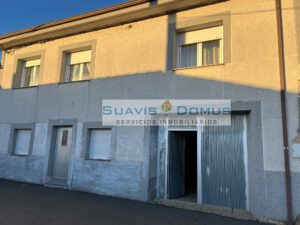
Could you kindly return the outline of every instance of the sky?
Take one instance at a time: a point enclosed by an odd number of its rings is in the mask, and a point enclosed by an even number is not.
[[[0,35],[39,25],[53,21],[73,16],[98,9],[127,1],[128,0],[10,0],[6,1],[1,1],[0,24]]]

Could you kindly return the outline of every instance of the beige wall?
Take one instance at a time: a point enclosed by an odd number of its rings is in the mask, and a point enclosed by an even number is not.
[[[275,22],[274,0],[232,0],[232,1],[204,8],[195,9],[188,12],[183,12],[178,14],[177,20],[180,21],[195,19],[204,20],[215,15],[216,17],[220,14],[230,11],[231,23],[231,49],[231,62],[222,66],[207,68],[201,68],[177,72],[197,77],[200,73],[203,78],[243,85],[260,88],[265,88],[275,90],[279,90],[279,76],[275,76],[278,72],[277,43],[276,20]]]
[[[30,46],[12,50],[11,52],[6,54],[6,62],[3,69],[4,76],[1,84],[2,88],[7,89],[12,88],[12,79],[13,75],[16,71],[16,59],[26,55],[40,51],[45,50],[45,60],[44,67],[41,73],[42,78],[41,85],[56,83],[59,82],[60,61],[61,49],[64,49],[66,46],[83,44],[88,41],[92,41],[96,40],[95,68],[93,78],[116,76],[144,73],[145,72],[164,71],[166,62],[166,49],[167,27],[167,16],[160,17],[107,29],[59,39],[40,44],[35,44]]]
[[[184,74],[192,76],[199,76],[209,79],[275,90],[279,89],[278,62],[277,38],[274,0],[232,0],[227,2],[186,11],[178,13],[176,22],[178,25],[194,21],[201,23],[207,23],[208,19],[213,20],[223,19],[222,15],[229,15],[230,24],[229,28],[230,36],[229,44],[231,53],[229,63],[227,61],[224,66],[219,66],[208,68],[201,68],[186,70],[180,70],[179,74]],[[167,30],[168,16],[160,17],[120,26],[73,36],[17,49],[6,55],[6,60],[3,71],[4,77],[1,84],[3,88],[11,88],[12,76],[16,69],[15,61],[18,56],[38,51],[45,50],[45,63],[42,77],[42,84],[56,83],[59,81],[57,72],[60,68],[59,56],[62,47],[87,41],[96,40],[96,50],[94,78],[135,74],[139,73],[165,71],[167,51]],[[298,69],[297,52],[297,45],[295,37],[295,18],[293,10],[284,10],[285,27],[286,51],[288,65],[287,66],[294,79]],[[296,92],[297,88],[294,82],[289,82],[289,91]],[[293,0],[284,1],[286,8],[293,8]]]

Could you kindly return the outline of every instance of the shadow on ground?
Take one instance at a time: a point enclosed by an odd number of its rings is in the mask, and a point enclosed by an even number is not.
[[[4,180],[0,180],[0,224],[5,225],[105,225],[191,225],[195,224],[206,225],[262,225],[261,223],[237,220],[203,213],[172,208],[163,206],[127,200],[101,196],[87,193],[50,188],[37,185],[19,183]]]

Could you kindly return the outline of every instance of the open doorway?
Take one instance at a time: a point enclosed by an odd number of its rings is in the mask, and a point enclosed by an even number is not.
[[[197,131],[169,131],[169,143],[168,184],[168,198],[173,199],[192,202],[197,202]]]

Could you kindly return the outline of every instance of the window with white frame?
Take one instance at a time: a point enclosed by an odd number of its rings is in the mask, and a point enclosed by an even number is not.
[[[22,70],[21,75],[20,86],[21,88],[25,87],[29,87],[36,86],[39,84],[39,79],[40,69],[41,59],[37,59],[33,60],[30,60],[22,61]]]
[[[31,134],[31,130],[29,129],[18,129],[16,130],[15,131],[15,145],[14,154],[17,155],[21,155],[26,156],[24,155],[29,155],[30,149]]]
[[[104,160],[110,160],[111,154],[111,138],[112,134],[111,129],[90,129],[89,132],[90,132],[89,139],[90,137],[89,144],[88,157],[89,159]]]
[[[179,33],[177,40],[177,68],[181,68],[196,67],[204,66],[215,65],[223,63],[223,26],[218,26],[216,27],[209,28],[198,30],[192,31]]]
[[[88,80],[90,77],[91,56],[91,50],[86,50],[84,51],[77,52],[71,53],[67,53],[66,62],[66,67],[65,82],[71,82],[84,80]]]

